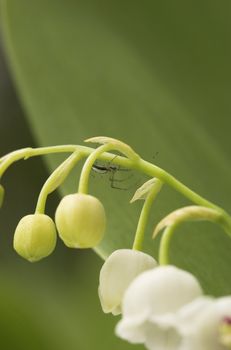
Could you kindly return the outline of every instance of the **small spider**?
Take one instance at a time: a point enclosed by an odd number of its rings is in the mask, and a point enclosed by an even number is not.
[[[130,169],[122,168],[116,165],[112,165],[111,163],[113,160],[111,162],[105,165],[100,165],[95,163],[92,167],[92,169],[96,172],[100,174],[109,174],[109,180],[111,184],[111,187],[115,189],[126,190],[129,188],[120,187],[115,185],[117,183],[123,182],[128,179],[132,177],[132,175],[129,176],[123,179],[116,179],[115,176],[116,172],[121,171],[130,171]]]

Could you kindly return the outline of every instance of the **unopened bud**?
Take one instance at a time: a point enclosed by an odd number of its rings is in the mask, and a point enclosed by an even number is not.
[[[100,242],[103,237],[106,224],[106,217],[104,208],[101,202],[96,198],[90,195],[77,193],[65,196],[61,201],[56,211],[55,220],[60,237],[67,246],[73,248],[88,248],[95,247]]]
[[[20,256],[32,262],[37,261],[51,254],[55,247],[57,238],[55,225],[52,219],[48,216],[44,214],[33,214],[25,216],[21,219],[16,229],[14,236],[14,243],[13,241],[14,248]]]

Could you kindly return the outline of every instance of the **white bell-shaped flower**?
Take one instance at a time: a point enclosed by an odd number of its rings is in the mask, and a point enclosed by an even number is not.
[[[152,316],[147,324],[146,336],[145,343],[146,347],[150,350],[210,350],[210,348],[203,347],[199,347],[199,342],[193,340],[193,347],[191,341],[193,337],[197,336],[194,332],[194,324],[197,323],[198,318],[213,305],[214,301],[212,298],[200,296],[192,301],[192,302],[184,305],[174,313],[169,314],[165,314],[161,316]]]
[[[111,313],[115,315],[121,313],[121,303],[124,293],[130,284],[138,275],[146,270],[151,269],[157,266],[157,262],[151,256],[140,251],[133,250],[129,249],[120,249],[113,252],[107,259],[102,267],[100,272],[99,285],[99,295],[101,303],[102,308],[105,313]]]
[[[203,347],[199,347],[199,340],[195,331],[195,325],[202,314],[208,310],[214,302],[212,298],[202,296],[195,299],[190,303],[184,305],[174,313],[151,317],[146,326],[146,332],[145,345],[150,350],[210,350],[210,348]],[[191,346],[191,338],[194,338],[193,346]]]
[[[200,301],[197,300],[193,302],[179,312],[180,326],[181,332],[184,336],[184,340],[180,349],[181,350],[220,350],[231,349],[231,296],[227,297],[223,297],[208,303],[206,307],[199,309],[196,304]]]
[[[202,290],[200,285],[196,278],[190,273],[172,266],[162,266],[142,273],[131,283],[124,295],[122,306],[123,319],[118,324],[116,330],[117,335],[133,343],[143,343],[151,350],[178,350],[182,340],[182,337],[178,330],[177,323],[176,312],[183,306],[202,295]]]

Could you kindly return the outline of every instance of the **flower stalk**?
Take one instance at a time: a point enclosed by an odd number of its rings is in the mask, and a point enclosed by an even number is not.
[[[78,192],[81,193],[86,194],[88,191],[88,183],[90,175],[91,170],[96,160],[104,153],[109,151],[114,150],[118,151],[123,154],[127,157],[135,162],[139,159],[139,156],[126,144],[118,140],[106,137],[95,137],[93,138],[88,139],[84,142],[91,142],[103,144],[91,153],[87,159],[83,167],[80,178]]]
[[[163,169],[155,165],[140,158],[132,159],[121,156],[115,158],[115,154],[109,153],[106,151],[97,155],[97,159],[108,162],[113,161],[114,164],[130,169],[136,170],[150,177],[156,177],[164,183],[175,189],[178,192],[197,205],[199,205],[220,210],[226,221],[230,221],[231,219],[227,213],[223,209],[194,192],[170,174]],[[10,153],[0,159],[0,179],[7,169],[16,161],[24,159],[28,159],[35,156],[60,153],[72,153],[77,150],[82,153],[83,157],[87,157],[95,151],[95,149],[90,147],[75,145],[64,145],[60,146],[55,146],[35,148],[25,148]]]
[[[171,239],[173,235],[176,230],[182,223],[190,221],[205,221],[205,220],[213,222],[221,226],[231,238],[231,226],[228,226],[229,222],[224,221],[224,219],[220,210],[213,209],[200,206],[189,206],[176,210],[168,215],[163,219],[162,219],[156,227],[153,234],[153,238],[155,238],[161,230],[165,229],[161,241],[159,251],[159,263],[162,265],[169,265],[169,252]]]
[[[24,148],[10,153],[0,158],[0,179],[12,163],[21,159],[27,159],[34,156],[61,153],[72,153],[51,175],[45,183],[40,193],[35,213],[42,214],[45,212],[46,199],[49,194],[60,186],[78,161],[82,158],[87,158],[81,173],[79,185],[79,194],[88,194],[88,185],[90,172],[95,161],[100,160],[113,163],[124,168],[136,170],[152,178],[156,178],[155,186],[147,192],[138,223],[133,245],[133,250],[141,250],[148,218],[152,204],[163,184],[169,185],[188,199],[195,204],[194,210],[198,211],[198,220],[202,219],[205,212],[214,216],[211,220],[222,226],[226,233],[231,236],[231,217],[223,209],[199,195],[193,191],[163,169],[142,159],[130,146],[116,139],[105,137],[94,137],[85,141],[97,143],[101,145],[96,149],[89,147],[77,145],[68,145],[33,148]],[[172,235],[181,221],[176,220],[174,223],[166,228],[161,244],[160,255],[160,260],[162,264],[168,264],[168,251]],[[113,150],[118,152],[123,155],[117,155],[108,152]],[[186,214],[186,220],[191,220]],[[204,219],[210,220],[211,216]],[[1,196],[3,198],[3,189]],[[182,216],[182,222],[185,220]]]
[[[77,151],[76,151],[70,156],[52,173],[44,184],[39,195],[38,201],[36,207],[35,213],[39,213],[42,214],[45,212],[45,208],[46,202],[48,195],[57,189],[63,182],[69,174],[79,160],[83,157],[81,152]]]
[[[147,194],[142,208],[137,227],[134,240],[133,246],[132,250],[142,250],[142,246],[144,238],[145,231],[147,224],[152,205],[157,195],[161,189],[163,184],[159,179],[154,179],[155,181],[152,185]]]

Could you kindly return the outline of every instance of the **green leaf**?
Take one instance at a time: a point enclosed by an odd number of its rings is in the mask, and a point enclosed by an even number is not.
[[[17,255],[13,248],[13,234],[20,217],[32,212],[42,183],[48,174],[41,159],[37,158],[15,164],[2,180],[6,193],[5,199],[0,211],[0,232],[1,236],[0,253],[1,258],[0,271],[0,309],[1,347],[5,350],[19,349],[48,350],[78,349],[85,350],[94,349],[107,350],[111,348],[124,350],[133,349],[133,346],[114,336],[114,329],[118,319],[102,313],[97,293],[99,272],[103,262],[99,257],[90,250],[84,252],[67,249],[60,241],[53,255],[37,264],[30,264]],[[1,156],[19,147],[34,146],[34,140],[31,135],[30,130],[21,109],[4,63],[1,50],[0,51],[0,71],[2,72],[0,82],[0,127],[1,133],[0,144]],[[58,196],[52,196],[47,206],[48,212],[53,212],[57,203]],[[89,338],[89,324],[91,336]]]
[[[231,49],[230,42],[231,26],[229,1],[175,2],[155,2],[151,1],[133,2],[97,0],[56,2],[51,0],[35,2],[27,0],[2,0],[2,18],[6,47],[17,86],[39,145],[70,143],[81,143],[85,138],[101,135],[117,138],[129,144],[137,153],[161,166],[208,199],[230,210],[231,188],[230,184],[231,168],[229,152],[230,148],[230,113]],[[172,262],[195,273],[199,278],[206,292],[217,295],[230,293],[231,287],[230,265],[231,261],[231,242],[223,232],[210,224],[191,224],[186,227],[187,235],[182,232],[174,237],[171,254]],[[133,178],[122,181],[123,188],[134,186],[132,190],[124,191],[112,189],[106,176],[101,179],[96,173],[91,182],[91,191],[103,201],[108,215],[108,225],[106,237],[97,250],[103,257],[120,247],[131,247],[141,203],[129,204],[129,200],[136,189],[136,183],[145,181],[141,174],[132,173]],[[160,194],[153,210],[145,243],[145,250],[157,256],[158,244],[150,239],[154,224],[171,211],[189,203],[178,194],[166,187]],[[65,193],[76,190],[76,175],[62,188]],[[56,157],[49,157],[48,166],[52,168],[59,163]],[[156,159],[152,159],[157,150],[159,154]]]

